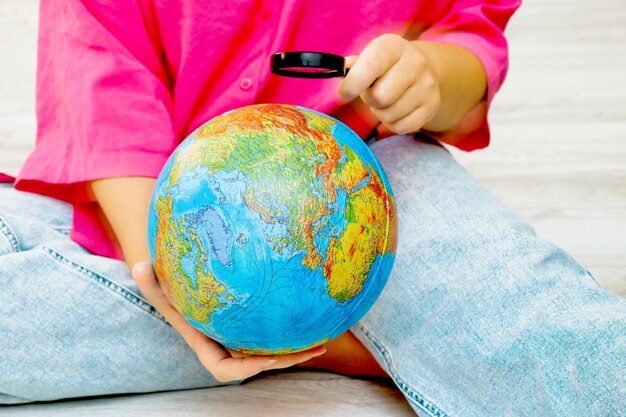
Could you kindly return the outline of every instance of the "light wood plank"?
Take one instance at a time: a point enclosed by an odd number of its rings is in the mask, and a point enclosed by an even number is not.
[[[7,410],[12,417],[87,416],[93,417],[122,415],[127,416],[182,416],[189,417],[202,416],[239,417],[243,416],[268,417],[284,416],[297,417],[338,417],[342,416],[387,417],[416,416],[396,388],[381,381],[355,379],[332,374],[305,372],[282,373],[270,375],[238,386],[113,397],[94,400],[78,400],[41,404],[14,406]]]

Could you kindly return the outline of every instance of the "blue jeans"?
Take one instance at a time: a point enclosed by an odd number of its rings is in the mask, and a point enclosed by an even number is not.
[[[396,383],[416,412],[423,416],[592,415],[617,416],[626,414],[626,300],[601,289],[589,273],[563,250],[537,238],[531,228],[506,209],[439,145],[420,142],[405,135],[375,143],[372,148],[387,172],[397,200],[400,233],[396,263],[387,286],[373,308],[351,329]],[[123,262],[93,255],[69,239],[71,206],[43,196],[16,191],[6,184],[0,190],[0,403],[11,404],[84,396],[220,386],[204,368],[176,331],[144,300]]]

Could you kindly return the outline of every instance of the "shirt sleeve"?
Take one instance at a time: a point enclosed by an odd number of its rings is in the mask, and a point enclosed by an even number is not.
[[[58,0],[42,0],[40,4],[36,98],[37,129],[36,146],[21,170],[15,187],[48,195],[74,203],[87,203],[92,201],[86,185],[90,180],[123,176],[141,176],[156,177],[177,143],[171,121],[172,99],[162,58],[162,53],[150,8],[141,2]]]
[[[488,111],[493,98],[505,79],[508,67],[508,48],[504,30],[510,18],[514,12],[521,4],[521,0],[459,0],[453,2],[447,13],[420,35],[420,39],[424,40],[449,43],[461,46],[473,53],[481,62],[485,71],[487,80],[487,89],[485,100],[472,109],[458,124],[448,131],[431,135],[436,138],[467,151],[486,147],[489,142],[489,129],[487,117]]]

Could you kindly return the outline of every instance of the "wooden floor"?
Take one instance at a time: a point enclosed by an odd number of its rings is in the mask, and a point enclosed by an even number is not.
[[[592,272],[605,288],[626,297],[626,75],[626,9],[622,0],[587,1],[583,0],[527,0],[507,29],[511,50],[511,65],[507,83],[494,102],[491,114],[492,144],[487,150],[467,154],[453,152],[463,165],[497,195],[507,206],[534,226],[539,236],[562,246]],[[241,386],[30,405],[0,409],[0,415],[25,416],[116,416],[120,415],[165,416],[399,416],[414,415],[397,389],[382,382],[353,379],[325,373],[283,372],[266,376]],[[35,0],[0,1],[0,160],[0,171],[16,172],[33,143],[35,130],[34,103],[35,34],[37,10]]]

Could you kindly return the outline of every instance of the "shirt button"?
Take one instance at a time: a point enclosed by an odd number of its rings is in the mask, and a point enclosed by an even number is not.
[[[245,77],[240,80],[240,88],[244,90],[249,90],[252,86],[252,81],[250,78],[246,77]]]

